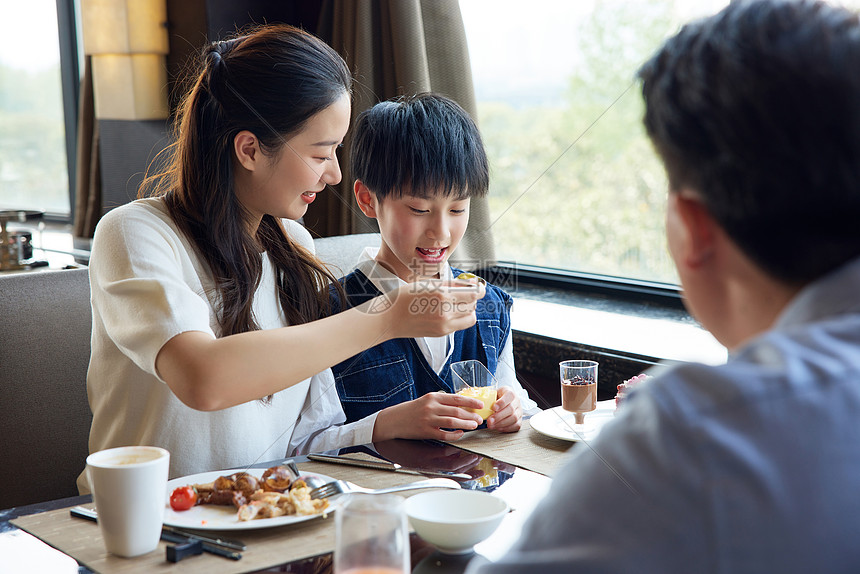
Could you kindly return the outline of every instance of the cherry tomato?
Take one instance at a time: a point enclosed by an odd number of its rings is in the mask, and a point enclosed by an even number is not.
[[[196,504],[197,500],[197,492],[190,486],[182,486],[175,489],[170,496],[170,504],[173,509],[177,511],[181,511],[188,510]]]

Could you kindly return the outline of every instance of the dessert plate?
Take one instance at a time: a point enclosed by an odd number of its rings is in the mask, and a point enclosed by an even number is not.
[[[533,429],[543,435],[563,440],[574,441],[591,440],[596,437],[602,427],[614,418],[615,406],[615,400],[608,400],[604,401],[598,401],[596,410],[585,414],[585,431],[576,431],[574,413],[565,411],[560,406],[546,410],[532,416],[529,421]]]

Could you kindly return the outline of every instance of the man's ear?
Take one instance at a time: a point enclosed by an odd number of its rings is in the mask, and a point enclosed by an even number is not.
[[[670,200],[674,202],[674,210],[680,224],[683,236],[680,254],[684,263],[691,268],[699,268],[706,264],[713,256],[718,238],[718,225],[699,199],[682,191],[671,193]]]
[[[233,144],[235,154],[240,164],[249,171],[254,171],[262,157],[262,153],[259,145],[259,141],[253,133],[247,130],[242,130],[234,137]]]
[[[356,180],[354,186],[354,193],[359,207],[364,214],[368,217],[373,218],[377,217],[376,209],[374,203],[375,198],[373,194],[360,180]]]

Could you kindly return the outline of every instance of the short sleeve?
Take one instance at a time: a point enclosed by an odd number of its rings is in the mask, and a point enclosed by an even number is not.
[[[106,336],[141,369],[155,376],[155,359],[162,346],[175,335],[188,331],[202,331],[214,336],[212,308],[200,278],[201,271],[195,257],[189,253],[188,247],[172,226],[169,217],[149,205],[136,202],[115,209],[104,216],[96,228],[89,269],[94,322],[99,322]]]

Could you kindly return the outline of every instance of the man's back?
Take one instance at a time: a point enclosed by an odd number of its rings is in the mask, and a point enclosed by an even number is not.
[[[492,571],[659,572],[860,572],[860,498],[854,494],[860,475],[860,183],[860,17],[831,3],[809,0],[736,0],[715,15],[684,26],[641,68],[646,129],[667,171],[669,187],[666,222],[667,241],[689,312],[731,352],[725,366],[684,365],[659,375],[633,392],[614,424],[607,425],[592,445],[581,445],[554,485],[551,495],[524,530],[523,539]]]
[[[855,491],[860,479],[860,319],[860,259],[804,290],[783,313],[773,330],[746,345],[723,366],[682,365],[636,388],[617,416],[590,445],[578,445],[573,458],[555,481],[552,492],[537,510],[521,544],[491,571],[516,572],[540,564],[542,572],[821,572],[850,572],[860,563],[860,500]]]

